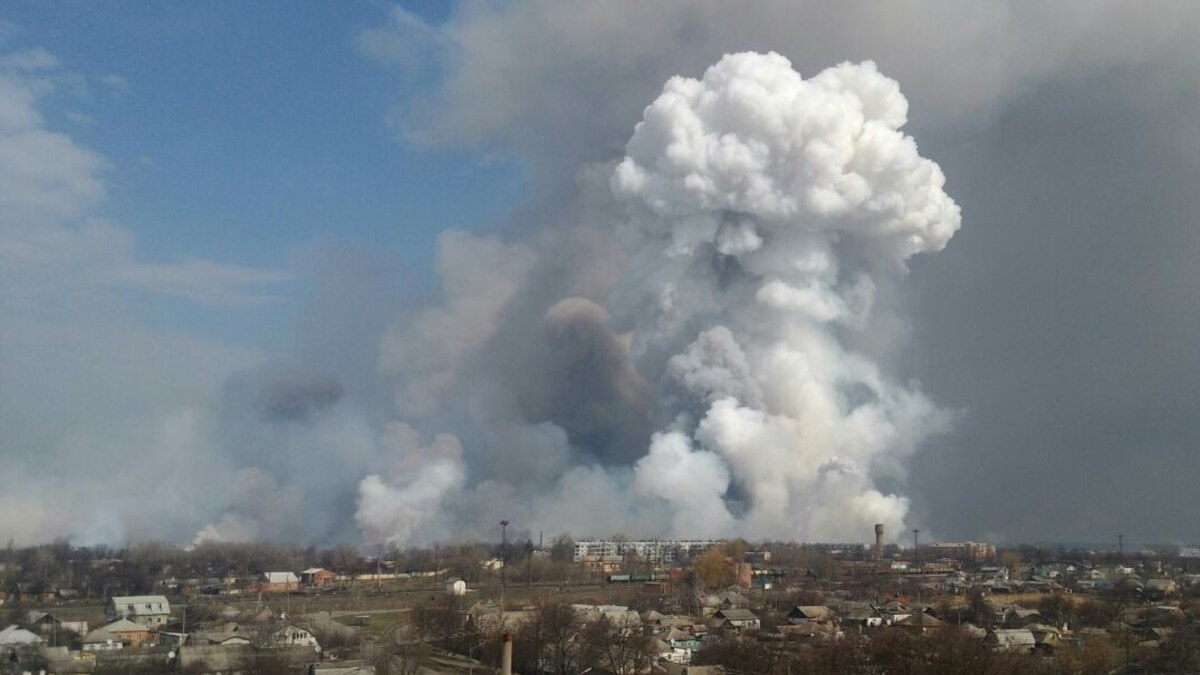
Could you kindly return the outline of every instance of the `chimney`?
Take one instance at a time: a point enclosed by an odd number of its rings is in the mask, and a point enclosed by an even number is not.
[[[875,539],[875,544],[874,557],[877,561],[882,559],[883,555],[883,546],[884,526],[881,522],[874,525]]]
[[[502,652],[501,671],[502,675],[512,675],[512,658],[513,646],[511,633],[505,632],[502,637]]]

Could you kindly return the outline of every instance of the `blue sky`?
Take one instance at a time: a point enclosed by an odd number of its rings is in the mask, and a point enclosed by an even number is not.
[[[48,128],[68,134],[77,144],[103,156],[110,165],[101,173],[108,193],[95,212],[133,233],[139,260],[168,263],[197,258],[256,268],[285,269],[301,265],[314,246],[344,241],[396,261],[398,283],[425,283],[438,232],[448,228],[471,229],[496,218],[519,199],[524,183],[517,165],[465,152],[423,147],[402,140],[391,113],[418,100],[435,66],[399,70],[377,62],[355,46],[356,35],[385,20],[387,7],[373,3],[62,3],[10,4],[5,52],[42,48],[53,54],[74,85],[60,86],[40,103]],[[130,294],[128,301],[143,308],[143,320],[164,330],[179,329],[270,348],[284,347],[292,331],[293,306],[306,290],[303,278],[276,291],[292,300],[250,310],[208,307],[154,294]],[[429,22],[443,21],[450,4],[429,2],[407,7]]]

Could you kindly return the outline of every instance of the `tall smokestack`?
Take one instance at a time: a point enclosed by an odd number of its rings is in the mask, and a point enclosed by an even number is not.
[[[883,548],[884,526],[881,522],[874,525],[875,539],[874,559],[878,561],[882,559],[883,553]]]
[[[508,632],[504,632],[502,638],[502,650],[501,671],[502,675],[512,675],[512,657],[513,649],[512,634]]]

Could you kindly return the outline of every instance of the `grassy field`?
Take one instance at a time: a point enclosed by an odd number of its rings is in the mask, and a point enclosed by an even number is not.
[[[356,627],[363,636],[385,637],[398,624],[406,621],[410,612],[406,610],[375,612],[370,614],[362,615],[366,617],[366,624],[360,623],[359,615],[350,615],[335,617],[334,620],[344,625]]]

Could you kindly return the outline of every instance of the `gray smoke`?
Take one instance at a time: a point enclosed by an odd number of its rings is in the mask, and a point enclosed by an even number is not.
[[[71,535],[82,541],[248,539],[414,543],[493,534],[496,513],[531,529],[582,535],[704,533],[867,538],[871,517],[960,537],[1107,537],[1116,530],[1198,537],[1184,510],[1158,507],[1190,500],[1198,440],[1188,403],[1200,388],[1192,298],[1200,287],[1195,271],[1199,130],[1196,119],[1200,11],[1192,4],[960,2],[930,0],[893,6],[775,2],[532,2],[461,4],[441,26],[428,25],[398,7],[357,43],[371,57],[410,70],[435,62],[438,77],[391,115],[404,140],[516,157],[530,169],[529,199],[486,233],[446,232],[440,240],[436,286],[407,278],[401,291],[397,261],[341,245],[316,245],[296,270],[260,270],[207,264],[149,265],[137,257],[133,233],[100,217],[110,161],[57,128],[41,103],[68,74],[44,49],[0,56],[0,156],[28,159],[0,164],[0,450],[7,487],[0,495],[0,531],[21,543]],[[866,83],[898,82],[911,105],[902,134],[892,104],[861,107],[862,117],[920,142],[909,169],[936,158],[970,223],[935,257],[951,228],[928,228],[900,236],[851,182],[781,179],[778,170],[673,172],[696,156],[633,131],[670,82],[714,95],[705,70],[744,50],[784,54],[793,66],[772,80],[830,81],[851,70]],[[312,281],[293,355],[142,329],[124,294],[149,292],[218,307],[275,303],[274,284],[299,276]],[[705,116],[682,95],[701,138],[756,138],[730,166],[753,167],[758,146],[776,158],[783,136],[731,127],[738,115]],[[862,102],[896,98],[843,84],[825,93]],[[755,175],[770,203],[749,200],[736,175]],[[626,164],[646,174],[645,187],[613,180]],[[830,427],[863,451],[834,446],[818,437]],[[688,172],[718,188],[711,199],[688,184]],[[855,169],[873,190],[889,181]],[[820,209],[841,203],[847,210],[818,218]],[[661,126],[684,139],[690,126]]]
[[[611,174],[611,190],[627,212],[610,221],[628,255],[612,293],[615,320],[596,300],[524,296],[545,253],[494,242],[449,238],[442,266],[449,300],[394,335],[394,367],[401,382],[433,382],[414,394],[445,393],[415,413],[467,404],[464,419],[438,421],[479,430],[462,444],[484,452],[403,452],[411,470],[363,480],[357,518],[371,539],[399,543],[437,535],[448,506],[486,497],[521,515],[560,530],[556,515],[582,496],[557,487],[587,467],[593,487],[589,498],[616,505],[629,533],[657,536],[849,537],[877,521],[901,530],[908,500],[874,488],[874,465],[908,455],[925,436],[946,426],[944,418],[917,390],[891,384],[871,361],[846,349],[839,334],[866,326],[874,300],[873,275],[897,272],[914,253],[940,250],[959,225],[958,207],[942,192],[943,174],[900,132],[908,107],[895,82],[880,75],[872,64],[839,66],[805,81],[781,55],[727,55],[700,80],[674,77],[648,109]],[[550,440],[539,455],[504,441],[533,434]],[[417,357],[448,344],[454,349],[430,370]],[[466,323],[488,339],[466,346],[456,334]]]

